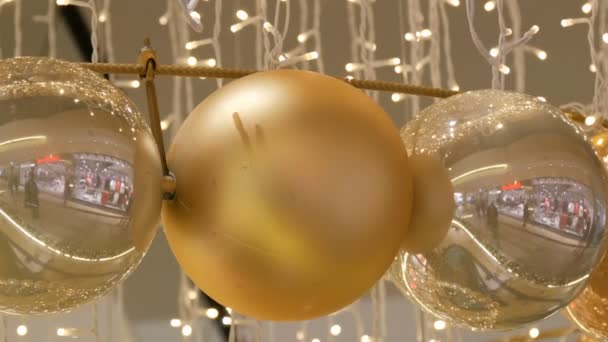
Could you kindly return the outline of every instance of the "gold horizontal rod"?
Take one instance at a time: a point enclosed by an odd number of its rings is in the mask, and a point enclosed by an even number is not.
[[[154,71],[155,75],[177,76],[190,77],[225,78],[232,79],[240,78],[258,72],[257,70],[238,69],[214,67],[196,66],[188,66],[168,64],[157,64]],[[420,86],[391,82],[353,79],[348,78],[343,80],[355,87],[362,89],[382,91],[422,96],[444,98],[457,94],[460,92],[444,89]],[[99,73],[118,74],[135,74],[143,77],[145,73],[145,66],[138,64],[85,63],[79,63],[79,65]]]
[[[197,66],[189,66],[170,64],[156,64],[154,71],[154,75],[194,77],[237,79],[260,71],[255,70],[228,68]],[[347,79],[341,79],[353,86],[362,89],[373,90],[422,96],[440,98],[445,98],[461,93],[459,92],[446,89],[421,86],[391,82],[345,78]],[[140,75],[140,77],[145,77],[146,69],[144,65],[138,64],[89,63],[79,63],[79,65],[99,73],[118,74],[127,74]],[[570,110],[565,110],[567,116],[571,119],[579,123],[584,122],[585,117],[583,114]],[[608,129],[608,121],[602,119],[601,125]]]

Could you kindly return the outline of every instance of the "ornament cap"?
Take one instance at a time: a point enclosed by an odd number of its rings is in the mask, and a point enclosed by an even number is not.
[[[156,51],[152,48],[150,39],[145,37],[143,47],[142,47],[138,56],[137,63],[144,66],[143,72],[140,75],[141,78],[154,78],[154,72],[156,68]],[[148,67],[151,65],[151,69]]]
[[[171,173],[169,173],[169,174],[162,177],[161,182],[161,186],[162,196],[163,200],[172,200],[175,198],[176,188],[177,185],[175,176]]]

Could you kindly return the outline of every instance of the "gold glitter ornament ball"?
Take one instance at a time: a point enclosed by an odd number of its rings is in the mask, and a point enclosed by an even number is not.
[[[0,60],[0,311],[21,314],[47,313],[67,310],[100,297],[114,287],[136,267],[148,248],[159,220],[161,167],[157,148],[144,119],[126,96],[100,76],[71,63],[45,58],[24,57]]]
[[[423,156],[434,160],[445,169],[453,190],[452,194],[455,207],[448,227],[415,227],[410,224],[410,230],[423,229],[443,232],[432,250],[412,253],[403,248],[391,269],[393,281],[421,307],[452,324],[482,330],[498,330],[514,328],[549,316],[572,301],[584,288],[590,274],[603,254],[606,229],[606,206],[608,198],[608,182],[601,162],[582,131],[559,110],[530,96],[497,90],[482,90],[456,95],[427,108],[405,127],[402,133],[412,163]],[[416,216],[416,199],[413,210]]]
[[[303,320],[331,313],[353,302],[374,284],[388,269],[406,232],[410,214],[412,187],[406,152],[397,130],[386,113],[364,93],[342,81],[316,73],[291,70],[281,70],[255,74],[232,82],[205,99],[190,115],[179,130],[168,155],[168,163],[177,180],[176,200],[163,203],[163,223],[170,246],[184,270],[199,287],[217,301],[241,313],[261,319],[280,320]]]

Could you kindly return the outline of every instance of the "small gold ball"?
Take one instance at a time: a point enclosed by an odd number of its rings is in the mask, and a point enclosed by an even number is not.
[[[408,228],[408,233],[402,244],[402,248],[406,251],[413,254],[428,252],[435,248],[444,238],[448,231],[455,211],[454,190],[450,179],[448,170],[444,168],[439,160],[429,155],[411,155],[409,159],[413,175],[414,191],[412,216]]]

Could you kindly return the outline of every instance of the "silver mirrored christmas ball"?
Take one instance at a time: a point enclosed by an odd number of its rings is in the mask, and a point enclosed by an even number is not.
[[[453,324],[475,329],[490,330],[510,329],[547,317],[567,305],[584,288],[590,274],[604,252],[608,190],[607,178],[602,164],[584,133],[557,109],[530,96],[497,90],[483,90],[456,95],[431,106],[423,111],[403,129],[402,136],[410,156],[426,156],[439,162],[447,172],[453,188],[454,213],[449,226],[433,248],[421,253],[409,253],[403,248],[390,270],[395,283],[424,309]],[[428,226],[430,231],[444,228]]]
[[[99,297],[111,289],[137,266],[149,246],[160,216],[160,158],[146,122],[131,101],[121,92],[100,76],[75,64],[53,59],[24,57],[0,61],[0,311],[21,314],[46,313],[67,310]]]

